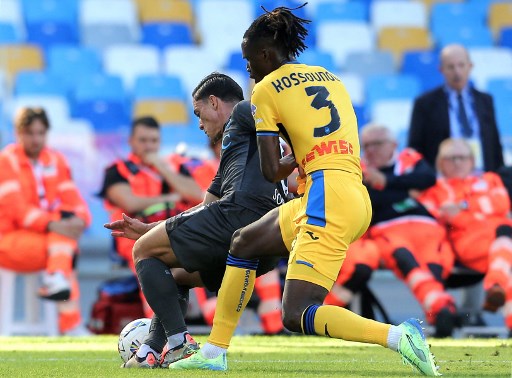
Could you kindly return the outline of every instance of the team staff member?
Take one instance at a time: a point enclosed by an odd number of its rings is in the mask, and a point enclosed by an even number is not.
[[[59,329],[62,334],[77,332],[81,327],[81,316],[79,304],[79,290],[74,264],[78,250],[78,240],[91,220],[89,211],[86,204],[72,180],[70,169],[63,155],[47,147],[47,136],[50,125],[46,112],[40,108],[23,108],[17,113],[14,121],[16,132],[16,143],[7,146],[0,153],[0,243],[0,267],[18,272],[31,272],[45,270],[42,286],[39,293],[42,298],[58,301]]]
[[[425,374],[439,375],[418,322],[414,319],[406,321],[399,326],[392,326],[361,317],[343,308],[321,304],[338,276],[349,244],[357,240],[366,230],[371,220],[371,205],[367,191],[363,184],[360,164],[357,122],[348,93],[340,80],[322,67],[299,64],[294,59],[306,48],[304,41],[308,31],[303,24],[310,22],[293,15],[288,8],[279,7],[258,17],[244,34],[242,50],[250,75],[256,82],[251,99],[252,110],[256,126],[261,168],[266,179],[272,182],[285,178],[300,164],[306,175],[306,187],[298,209],[286,204],[280,208],[278,223],[274,211],[234,234],[210,337],[199,353],[170,365],[174,369],[204,369],[227,370],[226,351],[242,311],[246,306],[254,285],[258,258],[283,252],[282,232],[285,224],[296,223],[296,237],[290,253],[283,297],[283,324],[291,331],[377,344],[396,350],[410,363]],[[280,158],[280,134],[288,140],[294,154]],[[273,242],[277,243],[276,249],[268,247]]]
[[[440,143],[447,138],[463,138],[470,142],[476,157],[476,168],[481,171],[495,171],[503,165],[503,156],[492,96],[476,89],[470,84],[470,75],[473,65],[468,52],[462,45],[453,44],[445,46],[441,51],[440,58],[440,70],[445,80],[444,84],[420,96],[415,100],[410,123],[408,146],[421,153],[430,164],[434,166]]]
[[[123,213],[147,222],[152,222],[165,219],[191,207],[201,201],[204,193],[215,173],[211,165],[176,154],[163,158],[158,155],[160,147],[160,127],[157,121],[152,117],[141,117],[133,120],[129,142],[131,152],[125,160],[118,160],[107,168],[102,189],[100,195],[105,199],[104,204],[109,213],[112,221],[122,219]],[[115,238],[115,251],[124,259],[135,274],[135,269],[132,257],[132,249],[135,241],[123,238]],[[141,294],[146,315],[151,318],[152,311]]]
[[[455,321],[455,302],[452,296],[445,291],[443,283],[451,270],[451,266],[444,267],[445,262],[450,262],[451,251],[446,240],[446,231],[426,209],[413,198],[415,193],[426,189],[434,185],[436,181],[435,171],[422,157],[419,153],[409,148],[399,152],[397,148],[397,143],[389,128],[377,124],[368,124],[361,129],[361,143],[364,156],[363,182],[367,186],[372,204],[373,214],[371,225],[367,237],[376,243],[380,259],[384,267],[393,271],[398,278],[405,282],[424,310],[428,323],[436,325],[436,337],[446,337],[451,335]],[[362,272],[368,278],[366,271],[374,266],[374,260],[363,249],[355,252],[352,259],[348,258],[348,266],[355,264],[359,269],[349,269],[355,277]],[[344,284],[345,278],[345,264],[336,285]]]
[[[470,145],[463,139],[446,139],[440,146],[437,162],[437,169],[441,176],[436,185],[423,193],[419,199],[448,229],[448,236],[452,243],[456,261],[468,268],[485,274],[483,284],[485,294],[484,310],[495,312],[506,303],[512,303],[512,221],[508,217],[510,210],[510,201],[507,191],[498,175],[490,172],[480,175],[474,174],[474,156]],[[505,320],[508,328],[512,331],[512,306],[505,306]]]

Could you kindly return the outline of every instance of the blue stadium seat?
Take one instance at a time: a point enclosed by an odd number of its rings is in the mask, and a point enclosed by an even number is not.
[[[77,23],[78,15],[78,0],[21,0],[22,9],[25,20],[28,23],[57,22],[72,25]]]
[[[27,41],[33,43],[40,45],[42,48],[47,49],[50,45],[59,44],[73,44],[78,43],[78,31],[75,24],[71,24],[49,21],[43,22],[27,23],[26,27],[27,31]]]
[[[475,47],[482,47],[491,46],[494,44],[493,37],[491,30],[486,26],[468,25],[461,25],[457,24],[448,24],[436,27],[436,28],[433,34],[436,46],[440,49],[445,46],[451,44],[460,44],[468,48]]]
[[[298,61],[305,64],[312,65],[316,65],[321,66],[332,72],[337,70],[337,68],[333,56],[328,52],[320,51],[313,48],[308,48],[298,57]]]
[[[95,50],[85,47],[70,45],[57,45],[49,47],[47,55],[47,70],[54,75],[60,77],[65,83],[69,89],[74,89],[80,78],[100,72],[101,68],[101,62],[100,58]]]
[[[130,123],[130,117],[128,116],[125,104],[119,101],[112,100],[90,99],[88,100],[77,101],[72,104],[71,111],[72,117],[77,118],[82,118],[88,120],[93,125],[94,129],[97,133],[110,133],[128,130]]]
[[[18,34],[14,25],[10,23],[8,23],[0,22],[0,44],[16,44],[22,42],[21,38]]]
[[[244,72],[244,73],[248,72],[246,70],[247,66],[247,62],[243,59],[241,51],[237,50],[230,53],[227,59],[227,62],[225,66],[225,69]]]
[[[445,80],[439,70],[440,63],[439,58],[439,53],[434,50],[427,50],[425,51],[413,51],[405,52],[403,58],[401,72],[402,74],[416,75],[421,82],[424,91],[429,90],[442,84]]]
[[[372,50],[374,51],[353,52],[347,55],[344,68],[348,72],[354,73],[365,79],[373,75],[378,75],[391,74],[395,72],[394,58],[392,53],[388,51],[378,50]]]
[[[479,12],[477,8],[471,4],[462,2],[460,3],[456,2],[450,3],[434,3],[431,9],[430,28],[433,35],[438,35],[439,29],[443,30],[447,25],[451,25],[451,27],[462,26],[480,28],[486,26],[485,21],[485,15]]]
[[[119,102],[124,100],[126,96],[122,80],[119,76],[109,75],[99,73],[81,77],[75,90],[74,97],[76,101],[97,100],[110,100]]]
[[[315,22],[320,22],[332,20],[364,21],[368,21],[369,13],[367,4],[363,2],[342,2],[333,0],[332,2],[323,2],[317,5],[315,16]]]
[[[183,23],[166,23],[163,22],[159,23],[147,23],[142,25],[142,43],[146,44],[150,44],[162,49],[170,45],[179,44],[194,44],[194,39],[190,25]]]
[[[376,75],[368,78],[366,85],[366,106],[370,112],[375,101],[386,99],[414,99],[422,90],[420,80],[415,76],[404,74],[398,74],[396,75]]]
[[[358,128],[360,129],[362,127],[370,121],[364,105],[354,105],[354,109],[357,119]]]
[[[186,98],[181,79],[177,76],[149,75],[141,75],[136,80],[133,95],[135,100],[144,99],[184,99]]]
[[[508,139],[512,138],[512,106],[510,106],[510,97],[506,99],[496,99],[495,104],[496,118],[499,129],[500,135],[503,139]]]
[[[476,13],[480,15],[485,19],[487,16],[490,6],[492,3],[501,2],[506,2],[510,0],[465,0],[465,2],[466,6],[470,8],[472,12]]]
[[[46,72],[36,71],[21,71],[16,76],[14,88],[14,92],[17,96],[22,95],[48,95],[67,96],[67,89],[64,83],[58,77]]]
[[[487,91],[493,96],[495,101],[502,101],[504,102],[508,100],[510,102],[512,98],[512,78],[506,78],[504,79],[492,79],[488,81],[487,86]]]
[[[508,28],[503,28],[500,33],[499,40],[499,45],[503,47],[506,47],[512,49],[512,27],[506,27]]]
[[[199,129],[197,122],[193,122],[192,125],[163,125],[161,129],[161,142],[165,149],[176,145],[180,143],[185,143],[189,145],[202,146],[208,146],[208,139],[206,135],[203,131]]]

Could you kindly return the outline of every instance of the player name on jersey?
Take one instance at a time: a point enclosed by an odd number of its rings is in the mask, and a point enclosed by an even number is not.
[[[341,81],[336,76],[327,71],[319,71],[311,73],[306,73],[298,72],[300,73],[292,72],[290,75],[284,76],[282,78],[272,81],[272,84],[277,93],[279,93],[287,88],[299,85],[306,82],[314,82],[337,81]]]

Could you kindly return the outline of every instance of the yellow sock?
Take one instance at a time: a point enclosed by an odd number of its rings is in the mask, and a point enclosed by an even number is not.
[[[216,310],[213,322],[213,328],[207,341],[211,344],[227,349],[231,340],[240,318],[245,308],[251,297],[254,287],[256,276],[256,270],[227,265],[220,290],[219,290]]]
[[[310,334],[323,335],[344,340],[375,344],[386,347],[388,334],[391,325],[379,322],[362,317],[344,308],[335,306],[327,305],[322,306],[312,305],[305,310],[302,316],[302,323],[303,333]]]

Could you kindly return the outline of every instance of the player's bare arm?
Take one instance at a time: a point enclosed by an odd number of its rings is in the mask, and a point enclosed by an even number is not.
[[[281,158],[281,153],[279,137],[275,136],[258,136],[258,147],[260,155],[261,169],[264,176],[269,182],[277,182],[289,176],[298,165],[293,154],[289,154]]]

